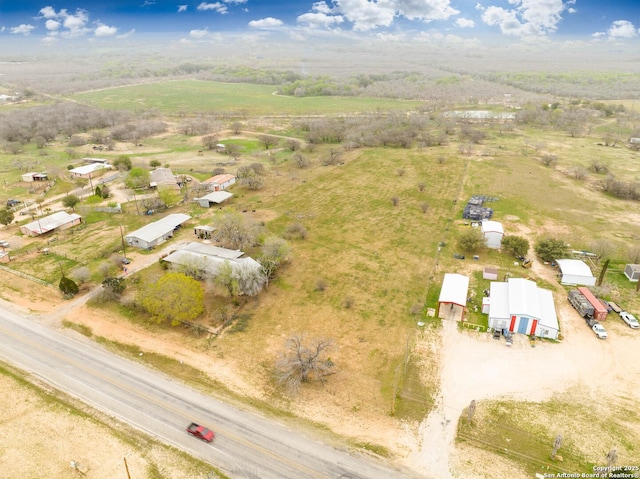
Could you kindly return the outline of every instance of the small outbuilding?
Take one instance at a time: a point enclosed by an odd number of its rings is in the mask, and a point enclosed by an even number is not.
[[[491,249],[499,249],[501,246],[502,237],[504,236],[504,231],[503,227],[501,223],[497,221],[487,220],[483,220],[481,224],[481,230],[486,246]]]
[[[596,279],[593,275],[590,268],[584,261],[575,259],[561,259],[556,261],[559,268],[560,282],[564,285],[575,285],[594,286],[596,282]]]
[[[44,181],[48,180],[48,174],[43,172],[31,172],[21,175],[21,177],[22,181],[27,182]]]
[[[105,173],[111,166],[107,164],[101,163],[91,163],[78,167],[74,168],[69,171],[72,177],[77,178],[83,178],[87,179],[95,177]]]
[[[438,302],[436,315],[440,318],[445,319],[450,319],[460,321],[463,319],[466,308],[468,287],[469,285],[469,278],[463,275],[458,274],[446,273],[444,277]]]
[[[483,279],[491,280],[494,281],[498,279],[499,272],[498,268],[494,267],[490,267],[488,266],[483,268]]]
[[[201,207],[208,208],[215,204],[220,204],[226,201],[233,196],[233,194],[225,191],[215,191],[200,198],[195,198],[195,200]]]
[[[638,282],[640,279],[640,265],[638,264],[626,264],[624,271],[625,276],[632,282]]]
[[[20,227],[20,231],[25,235],[31,237],[37,236],[57,230],[64,230],[80,224],[82,221],[82,217],[77,213],[69,214],[63,211],[60,211],[21,226]]]
[[[211,225],[199,225],[195,227],[194,228],[194,233],[198,238],[203,239],[211,239],[213,233],[217,228]]]
[[[125,239],[128,245],[140,248],[147,249],[154,247],[173,237],[175,230],[179,228],[183,223],[192,218],[188,215],[178,213],[170,214],[131,233],[125,235]]]

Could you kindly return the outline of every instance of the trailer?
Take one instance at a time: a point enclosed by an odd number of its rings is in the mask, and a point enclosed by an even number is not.
[[[622,308],[616,303],[612,301],[608,301],[608,303],[611,308],[615,313],[619,314],[624,311],[623,308]]]
[[[592,305],[594,310],[592,315],[594,319],[601,321],[605,321],[607,317],[608,313],[606,308],[595,296],[588,288],[584,287],[578,287],[577,291],[585,297],[588,302]]]
[[[573,307],[578,311],[583,318],[594,318],[594,308],[592,304],[587,300],[585,296],[576,289],[569,291],[568,300]]]

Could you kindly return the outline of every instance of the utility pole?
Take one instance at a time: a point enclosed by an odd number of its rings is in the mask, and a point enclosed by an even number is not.
[[[131,479],[130,473],[129,471],[127,462],[126,457],[123,458],[125,466],[125,467],[127,474],[128,479]]]

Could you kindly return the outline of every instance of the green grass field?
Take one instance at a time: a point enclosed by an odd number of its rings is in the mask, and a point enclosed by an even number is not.
[[[419,106],[420,102],[383,99],[344,97],[305,97],[299,98],[274,95],[275,86],[236,83],[232,84],[190,80],[136,85],[76,94],[72,98],[77,101],[104,108],[129,110],[133,111],[155,109],[167,114],[185,112],[190,114],[201,113],[233,113],[239,116],[274,115],[315,115],[352,114],[390,110],[410,110]]]

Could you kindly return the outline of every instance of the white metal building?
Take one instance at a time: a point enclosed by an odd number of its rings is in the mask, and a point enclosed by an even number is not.
[[[128,245],[141,248],[146,249],[156,246],[162,243],[173,236],[175,229],[191,218],[190,216],[185,214],[176,213],[170,214],[131,233],[125,235],[125,239]]]
[[[438,303],[436,315],[440,318],[447,319],[451,319],[459,321],[463,319],[466,308],[468,287],[469,285],[469,278],[463,275],[458,274],[446,273],[444,277]]]
[[[559,281],[564,285],[575,285],[594,286],[596,282],[596,278],[593,275],[590,268],[584,261],[575,259],[561,259],[556,261],[560,271],[561,280]]]
[[[39,218],[27,224],[20,226],[20,231],[25,235],[30,237],[37,236],[56,230],[60,230],[67,229],[80,224],[82,221],[82,217],[78,214],[75,213],[69,214],[63,211],[60,211],[45,217]]]
[[[628,281],[637,282],[640,280],[640,265],[638,264],[626,264],[624,272],[625,276],[630,280]]]
[[[499,249],[501,245],[502,238],[504,234],[504,230],[502,224],[497,221],[487,220],[483,220],[481,224],[481,231],[487,247],[493,249]]]
[[[507,282],[492,282],[490,286],[490,294],[488,303],[489,327],[498,330],[507,329],[511,332],[553,339],[557,339],[559,331],[559,325],[554,303],[552,292],[538,287],[535,282],[521,278],[509,278]]]
[[[252,269],[260,269],[261,265],[256,261],[249,257],[242,257],[244,253],[238,250],[232,250],[202,243],[192,242],[184,247],[166,256],[163,260],[176,265],[187,265],[191,267],[195,267],[207,274],[212,275],[216,275],[220,267],[227,262],[231,265],[232,269],[244,267]]]
[[[227,200],[233,196],[233,194],[225,191],[215,191],[202,197],[194,199],[200,206],[206,208],[210,207],[214,204],[218,204],[222,203]]]

